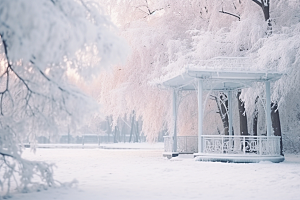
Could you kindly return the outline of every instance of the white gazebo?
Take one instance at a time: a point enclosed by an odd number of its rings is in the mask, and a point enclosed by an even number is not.
[[[283,73],[264,71],[239,70],[219,67],[214,69],[205,68],[203,67],[189,67],[180,73],[171,77],[167,75],[168,78],[163,79],[160,84],[165,88],[171,89],[173,93],[173,134],[164,137],[165,148],[164,152],[164,156],[170,157],[174,157],[181,153],[193,153],[197,160],[207,161],[238,162],[247,163],[264,161],[281,162],[285,159],[280,153],[280,136],[274,136],[272,128],[271,115],[270,86],[270,82],[280,79]],[[266,95],[265,107],[267,131],[267,135],[254,136],[248,135],[233,135],[232,126],[232,93],[237,90],[249,87],[255,82],[264,82]],[[203,90],[209,90],[222,91],[228,94],[228,111],[229,135],[211,135],[203,133]],[[197,90],[198,94],[198,136],[177,136],[177,105],[178,91],[185,90]],[[230,60],[236,60],[240,58],[234,58]],[[222,64],[219,59],[218,63]]]

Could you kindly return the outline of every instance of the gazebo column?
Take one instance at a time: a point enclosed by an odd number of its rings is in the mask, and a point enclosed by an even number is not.
[[[267,135],[268,137],[272,135],[271,126],[272,125],[271,118],[271,108],[270,91],[270,81],[266,81],[265,83],[266,95],[266,117],[267,131]]]
[[[232,92],[233,91],[229,90],[227,95],[228,99],[228,117],[229,133],[229,149],[233,148],[233,141],[232,139],[234,138],[230,137],[233,135],[232,124],[232,113],[233,115],[232,110]]]
[[[232,92],[230,89],[228,92],[228,112],[229,128],[229,136],[232,136],[233,135],[232,126]]]
[[[173,143],[172,152],[177,152],[177,91],[174,87],[173,92],[172,108],[173,118]]]
[[[202,100],[203,92],[203,83],[202,79],[198,79],[198,153],[202,153],[203,151],[202,142],[203,128],[203,104]]]

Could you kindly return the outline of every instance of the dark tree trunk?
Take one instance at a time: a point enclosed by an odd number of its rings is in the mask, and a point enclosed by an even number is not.
[[[261,0],[262,1],[255,0],[251,0],[255,3],[260,6],[263,12],[265,21],[268,23],[268,33],[266,34],[271,35],[272,33],[272,26],[270,18],[270,0]],[[263,2],[265,1],[265,3]]]
[[[227,97],[223,92],[220,96],[220,109],[223,117],[222,119],[224,130],[225,135],[229,135],[229,128],[228,111],[228,101]]]
[[[279,113],[278,107],[277,103],[271,103],[271,114],[272,126],[274,133],[275,136],[280,136],[280,153],[283,157],[283,154],[284,156],[283,151],[282,136],[281,131],[281,127]]]
[[[118,126],[115,126],[114,135],[114,143],[118,143],[117,137],[118,131]]]
[[[258,118],[258,109],[257,105],[258,99],[260,97],[256,97],[255,104],[255,109],[253,115],[253,135],[256,136],[257,136],[258,124],[258,120],[257,122]]]
[[[131,142],[134,131],[134,126],[135,118],[135,114],[133,110],[132,114],[132,118],[131,121],[132,119],[131,124],[131,128],[129,142]]]
[[[260,2],[262,1],[254,0],[253,1],[253,2],[260,6],[262,10],[264,15],[265,21],[268,21],[270,18],[270,0],[266,0],[266,4],[266,6],[264,2],[265,0],[262,0],[263,3]]]
[[[225,135],[229,135],[229,127],[228,114],[227,116],[228,110],[228,101],[227,96],[223,93],[222,92],[219,96],[219,98],[215,96],[212,96],[216,102],[217,103],[218,111],[219,114],[221,118],[223,124],[224,132]]]
[[[240,100],[241,91],[238,91],[237,95],[238,103],[239,114],[240,124],[240,135],[249,135],[247,125],[247,116],[245,111],[244,102]]]
[[[136,121],[136,141],[134,142],[139,142],[139,137],[140,139],[139,133],[140,135],[139,128],[139,123],[140,122]]]
[[[118,137],[118,141],[121,142],[122,142],[124,129],[124,123],[121,118],[121,116],[118,120],[118,133],[119,133]],[[123,141],[124,143],[124,140]]]
[[[258,120],[257,122],[258,118],[258,114],[256,109],[254,114],[253,121],[253,135],[256,136],[257,136]]]
[[[107,140],[108,144],[110,141],[110,134],[112,133],[111,126],[111,121],[109,115],[107,118],[107,136],[108,136]]]
[[[125,144],[126,140],[125,142],[126,138],[126,133],[127,131],[125,129],[125,123],[123,123],[122,127],[123,141]]]
[[[269,0],[267,4],[269,5],[265,6],[266,5],[262,4],[262,8],[264,15],[265,21],[269,21],[270,17],[270,10],[269,12],[270,5]],[[268,22],[269,26],[270,24],[269,23],[271,22]]]

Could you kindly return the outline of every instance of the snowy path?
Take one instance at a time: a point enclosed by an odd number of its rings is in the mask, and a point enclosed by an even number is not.
[[[300,156],[288,156],[285,162],[277,164],[270,163],[248,164],[216,163],[196,162],[192,159],[180,158],[169,160],[162,157],[162,150],[158,149],[148,150],[144,149],[136,150],[80,149],[38,149],[35,155],[31,153],[27,150],[24,154],[24,158],[54,162],[58,167],[55,172],[55,178],[63,182],[70,181],[75,178],[79,181],[77,188],[69,188],[49,189],[45,191],[26,194],[15,194],[11,200],[32,200],[36,199],[47,200],[53,199],[62,200],[115,200],[119,199],[123,200],[160,199],[166,200],[189,199],[227,199],[234,200],[249,199],[296,200],[300,199]]]

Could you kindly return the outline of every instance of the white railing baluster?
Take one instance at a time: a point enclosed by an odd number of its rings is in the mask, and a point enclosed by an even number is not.
[[[222,155],[224,152],[224,137],[222,137],[221,149],[222,153],[221,151]]]
[[[245,145],[245,136],[243,136],[243,153],[245,154],[246,153],[245,150],[246,150]]]
[[[262,155],[262,140],[260,136],[259,139],[259,155]]]
[[[185,151],[188,152],[187,143],[187,137],[185,137]]]

